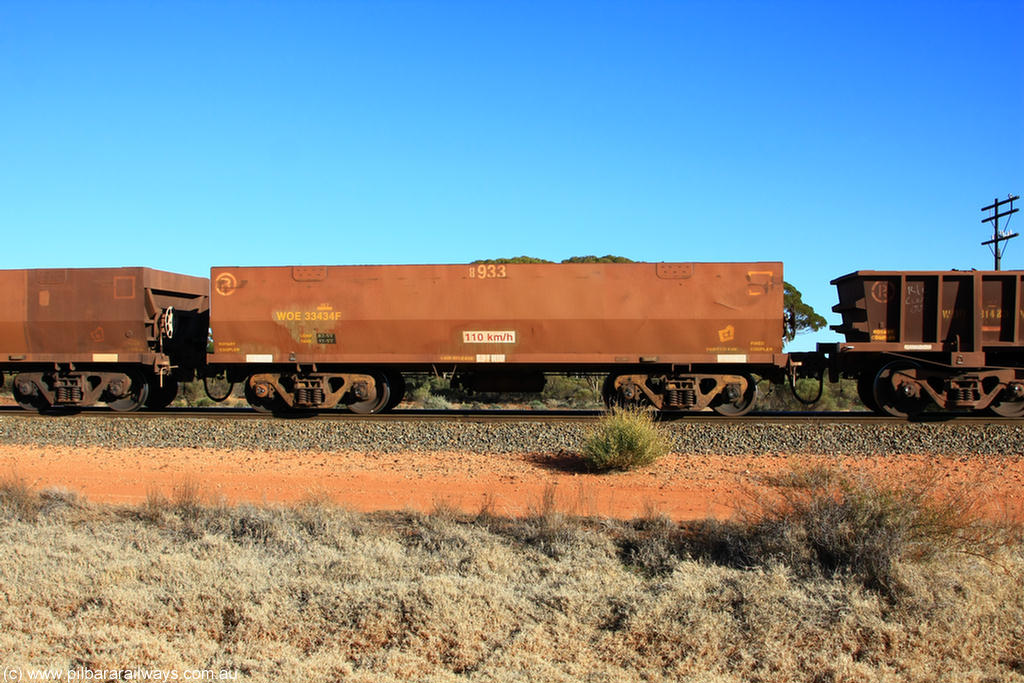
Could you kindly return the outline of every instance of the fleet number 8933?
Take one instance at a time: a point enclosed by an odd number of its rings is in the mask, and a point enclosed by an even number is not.
[[[469,275],[470,279],[482,279],[507,278],[507,270],[505,264],[478,264],[480,265],[470,266]]]

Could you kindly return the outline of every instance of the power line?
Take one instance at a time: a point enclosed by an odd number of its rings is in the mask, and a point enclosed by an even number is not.
[[[999,232],[999,219],[1014,214],[1020,210],[1013,207],[1013,202],[1019,199],[1019,196],[1010,195],[1004,200],[995,199],[993,204],[982,208],[982,212],[993,211],[993,215],[982,220],[981,223],[993,222],[993,239],[981,243],[984,245],[992,245],[992,251],[994,255],[994,270],[1000,270],[1002,254],[1005,250],[1005,245],[1000,249],[1000,243],[1018,236],[1018,233]],[[1000,207],[1009,203],[1009,209],[1003,212],[999,211]]]

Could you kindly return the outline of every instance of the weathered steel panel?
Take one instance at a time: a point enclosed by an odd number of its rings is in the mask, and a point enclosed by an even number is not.
[[[510,363],[551,364],[626,363],[781,362],[783,277],[781,263],[701,263],[667,264],[638,263],[634,264],[513,264],[287,267],[218,267],[211,270],[212,293],[211,324],[214,340],[211,363],[424,363],[481,364]]]
[[[0,290],[3,294],[0,298],[0,354],[0,362],[7,361],[9,356],[22,356],[27,352],[26,327],[26,271],[20,270],[5,270],[0,272]]]
[[[1024,306],[1021,299],[1024,271],[857,271],[832,281],[839,293],[839,304],[832,309],[842,314],[842,324],[833,328],[845,335],[847,343],[856,343],[859,350],[953,351],[966,353],[1021,345],[1024,322]]]
[[[0,308],[0,361],[10,370],[13,362],[148,362],[155,353],[151,345],[153,317],[169,306],[185,311],[203,313],[208,310],[208,279],[143,268],[46,269],[0,271],[0,285],[4,290]]]

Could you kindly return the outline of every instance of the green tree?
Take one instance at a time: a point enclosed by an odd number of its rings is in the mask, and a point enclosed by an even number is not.
[[[826,319],[817,313],[810,305],[803,302],[801,293],[790,283],[784,281],[784,337],[786,341],[791,341],[799,334],[806,331],[816,331],[824,327],[827,323]]]
[[[585,256],[575,256],[563,260],[562,263],[633,263],[634,261],[626,257],[610,255],[599,257],[591,255]]]
[[[472,262],[472,264],[537,264],[554,263],[545,259],[527,256],[526,255],[508,258],[484,259],[479,259]]]
[[[561,263],[634,263],[634,261],[626,257],[610,255],[600,256],[587,255],[585,256],[575,256],[562,260]],[[493,259],[481,259],[471,262],[474,264],[489,264],[542,263],[555,263],[550,260],[523,255],[509,258],[506,257]]]

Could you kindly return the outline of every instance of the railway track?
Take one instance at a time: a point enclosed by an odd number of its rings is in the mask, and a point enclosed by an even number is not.
[[[369,416],[333,412],[289,418],[276,418],[243,408],[178,409],[135,413],[121,413],[100,409],[54,415],[36,415],[17,409],[0,409],[0,443],[110,449],[141,448],[180,448],[210,450],[296,451],[400,453],[419,451],[493,453],[579,453],[601,413],[597,411],[435,411],[409,410]],[[973,456],[986,454],[1024,456],[1024,422],[1004,418],[933,416],[930,422],[915,422],[865,413],[776,413],[739,417],[693,414],[662,423],[672,451],[693,454],[734,455],[754,454],[879,455],[907,453]]]
[[[407,409],[372,415],[362,415],[339,411],[329,411],[273,416],[244,407],[167,408],[153,411],[117,412],[102,407],[35,414],[14,406],[0,406],[0,416],[52,419],[68,418],[92,420],[147,420],[199,418],[217,420],[260,420],[286,423],[290,421],[305,423],[313,421],[383,423],[395,422],[514,423],[521,422],[568,423],[589,423],[597,421],[604,412],[597,410],[446,410]],[[995,416],[948,413],[928,413],[911,420],[865,412],[756,412],[740,417],[727,417],[708,412],[665,417],[662,422],[688,424],[751,425],[760,424],[783,425],[877,424],[896,425],[910,423],[954,423],[958,425],[1009,425],[1024,424],[1020,419]]]

